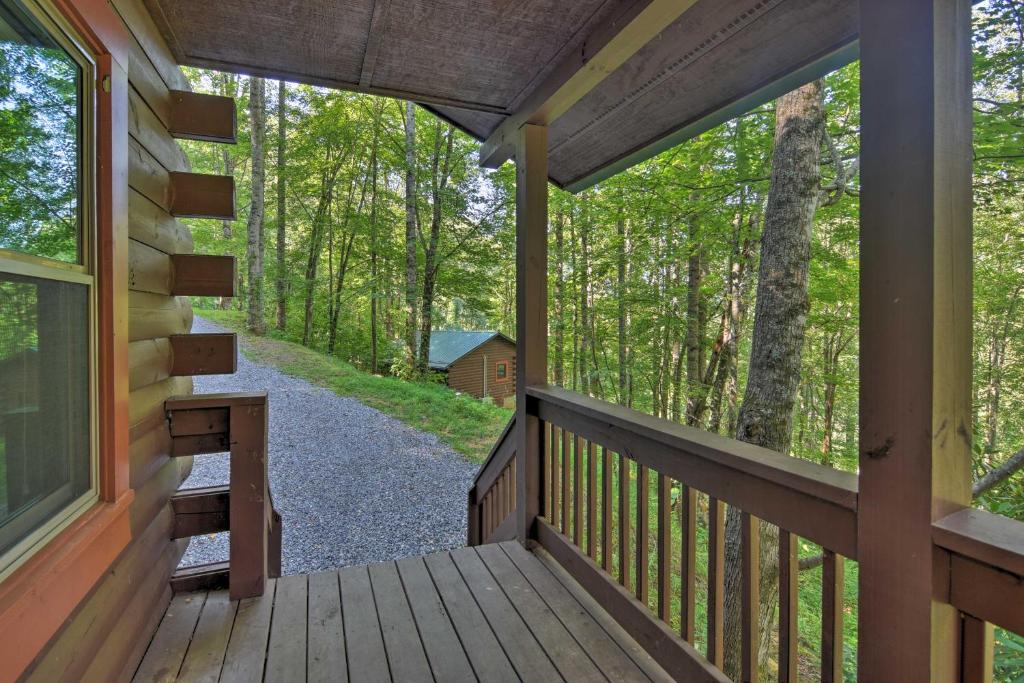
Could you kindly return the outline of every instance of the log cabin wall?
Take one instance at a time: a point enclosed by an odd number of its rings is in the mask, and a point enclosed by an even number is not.
[[[494,398],[499,405],[507,398],[515,395],[515,363],[516,349],[515,345],[500,337],[495,337],[480,346],[456,361],[449,367],[447,381],[449,387],[457,391],[468,393],[478,398],[484,397],[485,375],[486,377],[486,395]],[[504,378],[497,377],[497,363],[506,363],[506,374]]]
[[[136,493],[130,510],[131,542],[29,668],[23,679],[46,681],[62,680],[107,681],[130,677],[170,599],[169,579],[187,546],[187,539],[171,540],[174,516],[168,500],[191,471],[192,458],[169,458],[171,442],[163,404],[169,396],[193,393],[192,377],[176,376],[170,336],[189,333],[193,319],[190,299],[176,295],[174,256],[193,253],[191,231],[172,215],[197,215],[208,211],[190,211],[179,206],[186,193],[176,187],[178,181],[201,181],[201,176],[175,174],[190,172],[188,160],[174,139],[174,91],[189,91],[189,85],[140,0],[114,0],[110,3],[129,31],[129,290],[130,486]]]

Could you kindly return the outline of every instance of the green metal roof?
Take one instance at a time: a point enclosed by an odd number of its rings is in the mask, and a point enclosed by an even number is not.
[[[431,332],[428,365],[431,369],[440,370],[447,370],[452,364],[478,347],[494,338],[499,337],[511,343],[515,342],[499,332],[493,331],[437,330]],[[419,343],[419,334],[417,334],[417,346]]]

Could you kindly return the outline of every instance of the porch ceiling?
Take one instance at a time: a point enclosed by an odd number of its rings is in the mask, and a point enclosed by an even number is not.
[[[484,141],[512,114],[536,121],[537,93],[588,66],[597,49],[650,8],[674,21],[627,47],[626,58],[567,101],[564,110],[548,116],[551,181],[576,191],[856,58],[857,2],[842,0],[377,0],[144,0],[180,63],[413,99]]]

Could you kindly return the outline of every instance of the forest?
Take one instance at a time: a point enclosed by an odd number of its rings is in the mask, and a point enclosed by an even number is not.
[[[550,188],[549,357],[551,383],[843,470],[856,471],[858,419],[859,70],[856,62],[576,195]],[[186,144],[194,171],[234,175],[239,218],[232,222],[192,221],[197,251],[238,256],[240,297],[234,302],[203,300],[202,307],[240,306],[253,333],[278,335],[372,372],[431,382],[425,356],[433,329],[494,329],[514,336],[514,169],[480,170],[475,140],[412,103],[209,71],[189,70],[195,89],[235,97],[241,138],[237,147]],[[975,8],[974,80],[974,464],[976,505],[1024,521],[1024,327],[1024,6],[1014,0],[990,0]],[[1000,651],[1005,672],[1024,664],[1024,644],[1007,636]],[[758,324],[760,310],[774,311],[774,325]]]

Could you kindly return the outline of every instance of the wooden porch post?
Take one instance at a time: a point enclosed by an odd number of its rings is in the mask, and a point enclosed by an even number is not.
[[[516,368],[516,490],[517,538],[524,544],[536,535],[535,520],[541,513],[541,454],[542,436],[536,411],[528,409],[525,387],[546,383],[547,373],[547,127],[525,124],[519,131],[516,149]]]
[[[931,521],[971,503],[971,418],[972,195],[971,182],[971,10],[969,0],[860,0],[861,100],[862,105],[860,482],[858,535],[859,583],[859,680],[954,680],[958,675],[960,623],[955,609],[934,599],[945,591],[941,558],[932,554]]]

